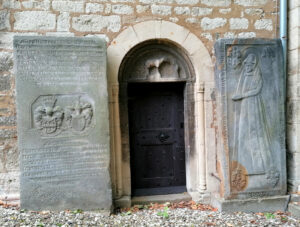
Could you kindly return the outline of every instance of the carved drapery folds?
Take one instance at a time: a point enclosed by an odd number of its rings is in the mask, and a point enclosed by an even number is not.
[[[276,40],[219,40],[215,46],[217,59],[216,72],[216,83],[218,94],[218,107],[221,114],[221,118],[219,122],[221,130],[219,135],[222,140],[220,144],[220,155],[219,159],[222,166],[224,193],[224,198],[229,198],[236,197],[240,198],[255,197],[258,195],[277,195],[284,194],[286,189],[285,156],[284,98],[284,78],[282,70],[282,59],[280,41]]]

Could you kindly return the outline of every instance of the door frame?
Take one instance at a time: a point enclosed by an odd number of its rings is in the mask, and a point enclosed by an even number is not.
[[[193,170],[197,168],[196,163],[197,158],[195,153],[196,149],[195,136],[195,124],[196,126],[194,111],[195,113],[195,104],[194,94],[195,78],[192,66],[186,54],[178,47],[170,42],[158,40],[151,40],[139,44],[130,50],[124,58],[121,64],[119,72],[119,102],[120,118],[121,137],[122,145],[122,154],[128,158],[126,165],[129,165],[129,171],[130,169],[130,149],[128,105],[128,84],[132,82],[137,83],[165,83],[163,82],[174,83],[180,82],[184,83],[183,91],[184,107],[184,136],[185,150],[186,186],[188,191],[198,186],[192,183],[194,183],[192,179],[198,178],[198,172]],[[167,81],[161,78],[155,82],[151,81],[132,78],[130,71],[134,63],[132,63],[134,56],[139,56],[146,52],[151,51],[154,47],[158,47],[165,51],[168,51],[178,58],[185,66],[184,70],[187,76],[186,78],[174,78]],[[131,183],[131,173],[130,176],[130,195],[132,194]]]
[[[130,25],[126,28],[116,35],[114,39],[108,43],[107,54],[107,68],[110,122],[111,157],[110,158],[111,168],[110,172],[112,185],[112,195],[116,206],[122,207],[131,205],[130,159],[129,149],[121,136],[121,119],[125,113],[120,111],[120,94],[121,87],[126,88],[126,84],[122,84],[120,80],[120,67],[123,60],[126,55],[132,48],[141,43],[146,41],[155,39],[160,41],[169,42],[180,48],[186,55],[192,64],[195,80],[194,85],[186,84],[187,87],[194,86],[194,92],[189,96],[194,96],[195,103],[193,103],[195,111],[193,114],[195,118],[195,137],[197,142],[195,148],[193,164],[191,163],[194,175],[190,178],[190,183],[187,189],[189,193],[195,200],[208,199],[210,194],[218,191],[220,184],[220,179],[216,177],[217,173],[217,168],[216,135],[217,127],[215,123],[216,115],[214,88],[214,68],[213,59],[208,49],[212,50],[210,46],[201,41],[199,34],[175,23],[163,20],[149,20]]]
[[[180,95],[180,104],[184,110],[184,93],[185,82],[174,82],[170,83],[127,83],[130,85],[127,92],[133,94],[133,96],[130,95],[130,99],[133,98],[137,98],[141,95],[146,94],[147,98],[152,95],[147,96],[148,92],[149,92],[159,85],[163,85],[157,90],[159,95],[163,92],[175,95],[176,101]],[[130,149],[130,156],[131,159],[130,162],[132,185],[131,183],[132,192],[133,196],[159,195],[167,194],[171,194],[182,193],[187,191],[186,186],[186,163],[184,163],[184,184],[172,186],[157,187],[147,188],[134,188],[135,174],[133,168],[135,159],[133,153]],[[173,139],[177,138],[177,143],[172,148],[172,154],[175,155],[173,152],[176,152],[176,145],[182,144],[179,147],[183,147],[185,142],[185,138],[183,136],[182,140],[178,141],[179,134]],[[144,93],[145,89],[139,90],[138,95],[134,89],[138,87],[140,84],[146,88],[147,93]],[[184,132],[184,123],[182,121],[183,125],[181,126],[177,125],[177,133]],[[130,134],[131,130],[130,129],[132,121],[129,120],[129,141],[131,138],[132,134]],[[174,109],[174,105],[170,110],[176,112],[177,108]],[[130,144],[130,148],[133,149],[134,144]],[[130,111],[128,111],[128,116],[130,120]],[[142,112],[138,112],[138,114],[145,114]],[[132,100],[128,100],[128,106],[130,101],[131,103]],[[184,151],[184,160],[186,154]],[[179,177],[179,175],[175,175],[175,177]],[[183,119],[179,117],[184,121],[184,118],[182,115]],[[173,130],[171,134],[175,133]],[[171,89],[170,86],[174,86]],[[179,102],[177,101],[176,106]],[[182,130],[179,128],[182,127],[182,129]],[[164,143],[160,144],[163,145]]]

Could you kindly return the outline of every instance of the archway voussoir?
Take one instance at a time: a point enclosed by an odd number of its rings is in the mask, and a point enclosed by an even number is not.
[[[159,20],[155,20],[157,21],[148,21],[139,23],[133,26],[133,28],[140,42],[141,42],[152,39],[156,39],[161,38],[161,21]]]

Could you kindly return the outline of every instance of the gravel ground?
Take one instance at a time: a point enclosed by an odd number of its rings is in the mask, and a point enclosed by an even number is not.
[[[186,208],[182,208],[162,210],[151,210],[147,209],[136,212],[123,212],[110,215],[110,216],[94,212],[69,211],[59,212],[51,212],[47,211],[39,212],[33,212],[21,210],[14,208],[6,208],[0,207],[0,226],[31,226],[83,226],[147,226],[224,226],[228,227],[239,226],[300,226],[300,219],[295,218],[284,213],[258,213],[254,214],[237,212],[239,213],[229,214],[212,211],[207,211],[193,210]]]

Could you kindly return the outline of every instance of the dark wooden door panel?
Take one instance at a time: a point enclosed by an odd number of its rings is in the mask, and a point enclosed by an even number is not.
[[[171,192],[173,187],[181,186],[185,186],[185,165],[183,103],[183,84],[174,84],[166,83],[164,84],[129,84],[128,90],[129,102],[128,101],[129,113],[130,145],[131,157],[132,184],[134,191],[146,191],[151,194],[151,188],[154,194],[158,192],[160,187],[162,193]]]

